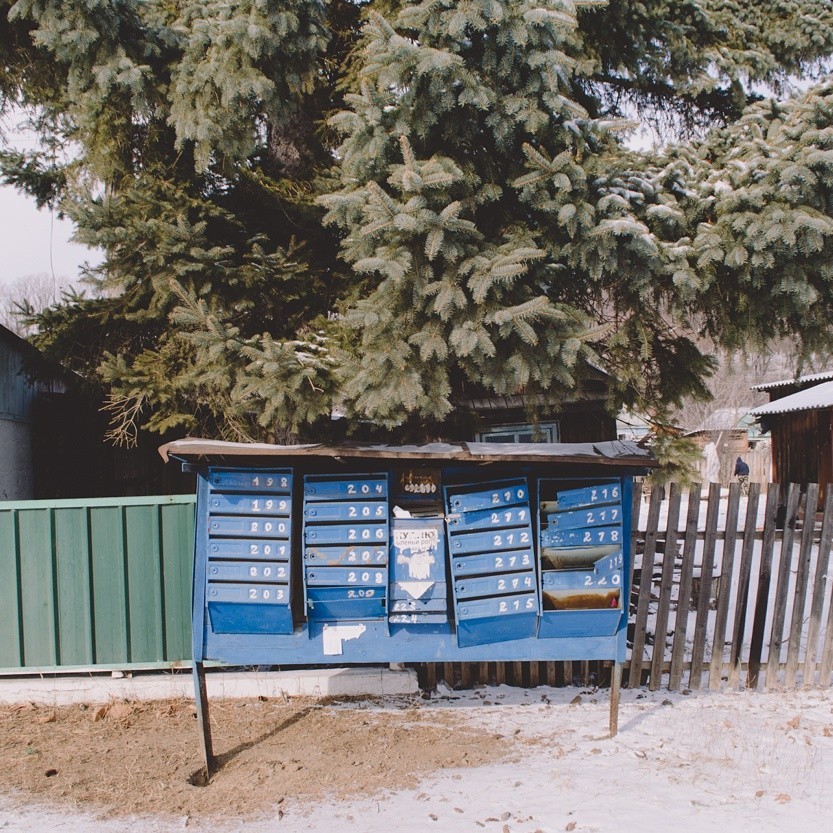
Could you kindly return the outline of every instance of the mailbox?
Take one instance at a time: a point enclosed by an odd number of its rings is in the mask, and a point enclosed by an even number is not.
[[[199,474],[193,596],[194,672],[208,770],[213,767],[202,662],[212,660],[240,666],[551,660],[611,660],[614,664],[611,728],[625,648],[630,550],[632,477],[653,464],[652,457],[629,443],[512,446],[438,443],[426,446],[273,446],[181,440],[161,449]]]
[[[391,522],[391,600],[389,622],[396,625],[408,625],[423,629],[428,626],[449,626],[449,612],[445,528],[443,518],[393,518]]]
[[[543,478],[539,482],[539,510],[541,515],[540,554],[543,608],[538,636],[545,638],[564,634],[603,635],[616,633],[621,624],[625,610],[623,512],[623,493],[629,489],[620,479],[597,480],[588,485],[562,480]]]
[[[206,540],[205,582],[195,589],[195,595],[204,593],[209,622],[216,633],[292,633],[290,562],[292,473],[288,470],[267,470],[210,470],[202,481],[200,496],[201,511],[204,517]]]
[[[384,619],[387,613],[389,531],[388,478],[374,474],[343,477],[324,475],[307,475],[304,479],[303,511],[304,581],[307,617],[311,620],[336,622]]]
[[[510,479],[484,484],[478,482],[448,486],[446,492],[451,569],[453,574],[458,643],[462,647],[535,637],[540,607],[535,567],[529,485],[526,479]],[[486,553],[492,561],[480,559],[477,567],[466,567],[467,558]],[[504,566],[510,555],[515,565],[514,572],[506,572]],[[462,563],[464,574],[456,567]]]

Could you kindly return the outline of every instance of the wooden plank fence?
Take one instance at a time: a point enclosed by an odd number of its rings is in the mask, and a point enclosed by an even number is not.
[[[674,483],[667,489],[644,490],[637,483],[634,492],[632,573],[628,633],[629,648],[622,684],[669,690],[830,687],[833,670],[833,606],[828,571],[833,533],[833,486],[826,486],[823,511],[818,512],[819,485],[750,484],[747,496],[735,482],[727,490],[713,483],[706,490],[698,483],[685,490]],[[467,663],[426,664],[423,685],[432,690],[440,680],[453,687],[507,683],[520,686],[609,685],[612,664],[595,662]]]

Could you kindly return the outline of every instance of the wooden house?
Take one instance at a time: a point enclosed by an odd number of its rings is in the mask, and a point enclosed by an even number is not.
[[[115,448],[104,440],[108,420],[100,410],[100,403],[84,391],[79,379],[58,366],[49,364],[34,347],[0,324],[0,501],[193,492],[193,478],[164,465],[156,452],[159,438],[142,436],[137,449]]]
[[[717,482],[728,485],[735,479],[734,472],[737,458],[741,457],[750,468],[749,482],[770,483],[772,478],[771,455],[769,438],[762,435],[759,426],[748,407],[736,408],[719,408],[708,414],[698,426],[684,435],[701,450],[698,476],[702,483]],[[719,464],[716,474],[710,470],[710,444]]]
[[[528,396],[522,394],[509,396],[481,395],[474,391],[462,405],[475,415],[473,435],[459,438],[485,442],[508,443],[542,442],[551,443],[576,443],[610,441],[618,438],[616,416],[607,409],[610,378],[607,373],[599,368],[591,366],[586,369],[580,390],[575,394],[555,404],[544,399],[533,403]],[[537,421],[530,421],[530,410],[538,414]]]
[[[11,331],[0,325],[0,500],[13,500],[28,499],[36,496],[36,478],[35,474],[37,450],[35,423],[38,405],[41,398],[62,389],[61,382],[56,379],[49,381],[35,381],[30,374],[41,361],[40,355],[31,345]]]

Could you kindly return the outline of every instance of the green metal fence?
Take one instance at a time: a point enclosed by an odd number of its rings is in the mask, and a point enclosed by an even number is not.
[[[98,668],[167,667],[191,662],[190,616],[195,497],[191,496],[154,496],[150,497],[0,503],[0,673]]]

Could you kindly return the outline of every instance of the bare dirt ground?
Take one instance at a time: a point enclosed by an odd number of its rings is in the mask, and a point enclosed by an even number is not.
[[[609,704],[607,691],[498,686],[464,692],[440,691],[429,700],[403,697],[349,701],[211,701],[216,745],[225,765],[207,788],[188,785],[188,779],[201,765],[191,702],[115,703],[108,707],[46,709],[0,707],[0,830],[4,833],[265,833],[579,833],[727,833],[782,833],[789,830],[830,831],[833,803],[833,689],[786,692],[673,692],[624,689],[617,737],[607,735]]]
[[[211,705],[212,734],[221,765],[209,788],[191,785],[201,767],[194,705],[190,701],[119,702],[104,706],[37,707],[30,704],[0,707],[0,792],[24,804],[31,802],[117,816],[150,814],[199,820],[215,817],[244,817],[276,810],[280,816],[292,803],[307,803],[327,796],[348,799],[414,785],[422,776],[448,768],[478,767],[509,758],[517,740],[463,724],[466,718],[448,712],[420,711],[418,699],[387,700],[383,709],[371,701],[273,700],[214,701]]]

